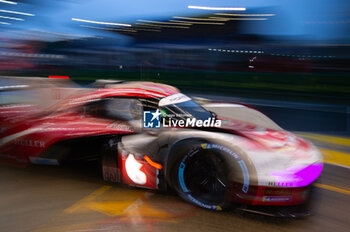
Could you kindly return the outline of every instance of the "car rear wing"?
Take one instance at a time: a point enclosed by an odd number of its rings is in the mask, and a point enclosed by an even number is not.
[[[63,87],[67,88],[67,87],[71,88],[78,87],[78,85],[68,79],[51,78],[39,77],[29,77],[9,76],[0,76],[0,91],[18,90],[28,88],[34,88],[55,87]]]
[[[0,76],[0,105],[7,104],[31,104],[36,105],[43,109],[51,106],[73,94],[82,89],[76,84],[68,79],[53,79],[49,78],[37,77],[27,77],[5,76]]]

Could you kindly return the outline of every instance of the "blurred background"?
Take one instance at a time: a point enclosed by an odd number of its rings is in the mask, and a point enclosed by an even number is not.
[[[208,88],[232,92],[232,88],[242,90],[254,90],[258,91],[309,94],[318,94],[323,98],[344,99],[349,97],[349,74],[350,2],[343,0],[280,1],[276,0],[259,1],[255,0],[215,1],[181,0],[176,2],[151,0],[147,1],[79,0],[42,1],[36,0],[16,0],[12,1],[0,1],[0,69],[2,75],[28,75],[43,76],[55,74],[65,74],[76,80],[89,81],[95,78],[112,78],[154,80],[165,82],[183,87],[200,89]]]
[[[300,131],[313,131],[350,135],[349,103],[350,99],[350,2],[343,0],[310,0],[306,2],[301,0],[290,1],[272,0],[261,1],[255,0],[214,1],[204,0],[188,0],[168,1],[151,0],[145,1],[85,0],[52,0],[48,1],[30,0],[1,0],[0,5],[0,76],[32,76],[47,77],[51,75],[66,76],[79,83],[85,85],[97,79],[112,79],[154,81],[176,86],[184,92],[193,96],[222,100],[232,100],[251,104],[272,118],[285,129]]]

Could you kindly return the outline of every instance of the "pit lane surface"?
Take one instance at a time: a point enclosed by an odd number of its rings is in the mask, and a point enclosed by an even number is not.
[[[1,183],[0,200],[0,231],[145,231],[301,231],[347,231],[350,227],[350,184],[349,179],[350,169],[334,165],[326,164],[321,177],[317,183],[313,200],[314,204],[312,216],[300,219],[275,218],[234,210],[227,212],[214,212],[201,209],[184,202],[174,194],[133,188],[118,184],[110,185],[102,181],[98,169],[93,165],[70,164],[61,167],[47,166],[33,166],[23,169],[12,167],[0,166],[0,179]]]

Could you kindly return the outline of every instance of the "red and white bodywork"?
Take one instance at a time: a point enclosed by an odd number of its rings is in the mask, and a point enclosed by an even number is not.
[[[10,102],[0,105],[0,157],[2,162],[24,166],[31,163],[57,165],[74,154],[68,152],[67,145],[76,147],[82,144],[87,144],[100,152],[102,147],[112,152],[108,155],[100,154],[102,161],[103,178],[108,181],[125,183],[130,185],[154,189],[167,189],[170,168],[168,164],[170,150],[180,141],[193,138],[205,140],[203,150],[217,143],[224,149],[231,150],[240,157],[240,174],[230,176],[232,192],[237,188],[245,190],[231,197],[234,201],[256,205],[294,205],[303,203],[307,200],[309,187],[320,175],[322,168],[322,155],[312,144],[293,134],[283,130],[261,113],[242,104],[224,103],[208,103],[201,105],[206,109],[215,112],[222,123],[221,127],[210,130],[194,128],[165,128],[157,130],[145,130],[142,126],[142,119],[125,120],[101,116],[101,106],[105,106],[105,100],[116,99],[124,99],[141,102],[143,109],[150,107],[158,108],[158,102],[164,98],[179,93],[179,89],[166,85],[147,82],[128,82],[108,85],[104,88],[83,88],[66,84],[45,81],[45,85],[41,84],[42,79],[27,79],[25,82],[27,94],[33,97],[17,103]],[[117,107],[124,108],[125,104]]]

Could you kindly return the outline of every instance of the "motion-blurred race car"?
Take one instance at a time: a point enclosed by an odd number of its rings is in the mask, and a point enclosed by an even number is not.
[[[100,81],[89,87],[81,87],[70,84],[69,80],[34,78],[2,78],[0,116],[0,155],[2,162],[24,165],[37,164],[58,165],[68,159],[96,159],[101,161],[103,179],[112,182],[119,182],[134,186],[161,190],[174,189],[181,198],[203,208],[214,210],[220,210],[235,206],[251,210],[248,205],[265,206],[290,206],[303,205],[309,198],[311,185],[319,176],[323,167],[321,154],[312,144],[289,132],[285,131],[260,112],[248,106],[236,103],[207,101],[202,99],[200,104],[173,87],[162,84],[146,82]]]

